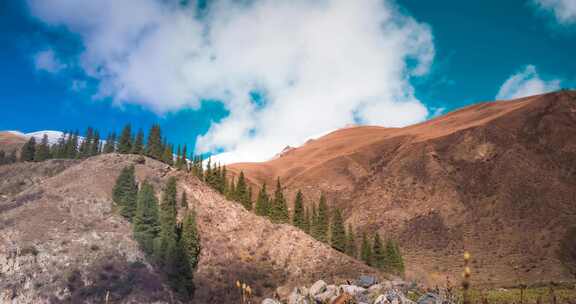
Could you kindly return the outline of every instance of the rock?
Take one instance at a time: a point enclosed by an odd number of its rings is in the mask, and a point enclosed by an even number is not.
[[[339,285],[340,291],[345,292],[355,297],[358,294],[366,292],[366,290],[365,288],[354,285]]]
[[[282,304],[282,303],[276,300],[268,298],[264,299],[261,303],[262,304]]]
[[[378,283],[377,279],[375,277],[366,275],[363,275],[359,277],[355,285],[365,288],[369,288],[369,287]]]
[[[293,291],[288,297],[288,304],[311,304],[308,295],[308,290],[305,288],[300,288],[296,287]]]
[[[386,293],[382,295],[378,296],[374,302],[374,304],[414,304],[414,302],[409,299],[405,297],[403,293],[397,290],[392,289],[387,291],[386,292]]]
[[[331,285],[326,288],[326,291],[323,292],[314,296],[314,298],[317,302],[324,303],[329,303],[330,301],[338,296],[338,291],[336,287],[337,286]]]
[[[435,293],[429,292],[419,298],[417,302],[417,304],[441,304],[443,301],[441,296]]]
[[[309,290],[309,294],[312,296],[322,293],[326,291],[327,285],[323,280],[319,280],[312,285]]]

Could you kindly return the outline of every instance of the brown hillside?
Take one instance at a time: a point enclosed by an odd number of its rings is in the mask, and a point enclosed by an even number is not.
[[[317,200],[322,191],[328,196],[330,204],[343,208],[347,221],[362,231],[378,232],[383,236],[398,239],[407,262],[408,275],[431,283],[444,282],[447,275],[459,280],[461,269],[461,254],[464,249],[470,250],[474,257],[474,278],[477,283],[512,285],[522,281],[530,283],[567,280],[572,279],[558,261],[556,253],[560,239],[568,227],[576,223],[576,92],[565,91],[519,99],[477,104],[417,125],[401,128],[387,128],[368,126],[341,129],[289,151],[278,158],[264,163],[240,163],[229,166],[232,172],[243,171],[253,184],[271,183],[280,176],[292,199],[294,191],[301,188],[309,202]]]
[[[0,131],[0,150],[7,152],[10,152],[14,150],[19,150],[24,144],[27,140],[25,137],[9,132],[4,131]]]
[[[178,172],[159,162],[149,159],[140,164],[138,156],[107,154],[83,160],[52,160],[40,163],[19,163],[0,167],[0,302],[35,303],[103,303],[106,291],[110,291],[111,299],[114,303],[171,303],[171,296],[161,276],[148,266],[139,262],[144,258],[132,238],[130,225],[113,210],[111,195],[113,184],[121,169],[130,164],[136,164],[136,174],[139,181],[146,179],[154,183],[158,192],[167,177],[175,175],[179,178],[179,192],[187,191],[190,203],[197,212],[202,244],[202,252],[198,269],[195,275],[196,289],[195,303],[237,303],[239,295],[233,284],[237,280],[245,281],[254,288],[257,298],[271,296],[279,285],[285,291],[294,285],[309,284],[320,278],[337,281],[354,278],[361,274],[379,275],[374,270],[314,240],[299,230],[287,225],[276,225],[245,210],[236,203],[228,201],[194,177]]]

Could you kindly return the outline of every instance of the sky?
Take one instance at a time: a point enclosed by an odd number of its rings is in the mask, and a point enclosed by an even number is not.
[[[221,163],[268,160],[288,145],[296,146],[315,136],[353,124],[363,124],[400,127],[420,122],[476,102],[508,99],[576,87],[576,0],[488,0],[466,1],[374,0],[217,0],[211,1],[155,0],[23,0],[0,1],[0,129],[27,132],[42,130],[83,130],[92,125],[103,133],[118,131],[127,123],[146,130],[152,123],[159,123],[170,142],[191,146],[195,152],[215,156]]]

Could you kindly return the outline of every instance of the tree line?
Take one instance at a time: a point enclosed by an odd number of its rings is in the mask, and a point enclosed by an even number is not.
[[[228,181],[226,166],[214,164],[208,158],[206,167],[203,171],[202,166],[193,170],[194,174],[231,200],[238,202],[245,208],[261,216],[268,217],[272,222],[277,223],[291,224],[312,236],[319,241],[329,244],[334,249],[360,259],[369,265],[391,273],[404,274],[404,262],[398,245],[396,241],[388,239],[384,245],[379,234],[375,233],[371,242],[366,233],[362,235],[360,251],[352,225],[345,226],[342,211],[338,208],[330,209],[323,194],[321,194],[318,204],[313,203],[310,209],[306,208],[303,193],[299,190],[294,199],[294,211],[290,214],[284,194],[280,179],[277,179],[275,189],[271,197],[267,191],[266,183],[260,188],[254,202],[252,188],[247,182],[244,174],[241,170],[237,180],[233,178]]]
[[[139,186],[135,179],[134,166],[129,166],[122,170],[113,189],[113,200],[120,214],[129,220],[132,224],[134,238],[139,244],[147,259],[165,275],[172,289],[178,293],[182,299],[191,299],[194,293],[193,272],[197,265],[199,256],[201,250],[200,239],[196,224],[196,215],[194,209],[188,209],[187,196],[183,192],[179,202],[177,196],[176,177],[170,177],[163,189],[160,203],[158,200],[153,185],[145,180]],[[178,210],[180,210],[182,220],[178,220]]]
[[[186,145],[177,147],[177,158],[174,157],[174,145],[167,142],[167,138],[162,136],[160,125],[154,123],[150,128],[145,142],[144,130],[140,129],[134,133],[130,124],[126,124],[119,136],[114,132],[108,134],[104,141],[100,136],[99,131],[91,127],[86,129],[84,138],[80,136],[78,131],[65,131],[55,144],[50,145],[48,136],[45,133],[39,143],[36,138],[32,137],[22,146],[19,160],[39,162],[49,159],[82,159],[101,154],[109,153],[132,154],[144,155],[181,169],[188,166],[188,154]],[[14,151],[10,159],[4,154],[0,155],[0,160],[10,161],[15,162],[16,154]]]

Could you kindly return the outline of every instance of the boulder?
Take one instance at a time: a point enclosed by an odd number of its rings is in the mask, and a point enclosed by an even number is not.
[[[385,294],[378,296],[374,302],[374,304],[414,304],[414,302],[407,298],[405,296],[403,293],[397,290],[391,289],[392,290],[387,290]]]
[[[288,304],[312,304],[308,296],[308,290],[305,288],[295,288],[292,293],[288,296]]]
[[[365,288],[354,285],[340,285],[339,287],[341,292],[342,291],[345,292],[355,297],[358,294],[366,292],[366,290]]]
[[[363,275],[359,277],[355,285],[365,288],[369,288],[369,287],[378,283],[377,279],[375,277],[366,275]]]
[[[262,304],[282,304],[282,303],[276,300],[268,298],[264,299],[261,303]]]
[[[316,282],[309,288],[309,295],[314,296],[318,294],[322,293],[326,291],[327,285],[323,280],[320,280]]]
[[[334,298],[338,296],[338,288],[334,285],[330,285],[326,286],[325,291],[321,293],[315,295],[314,298],[317,302],[323,303],[327,303],[331,301]]]

